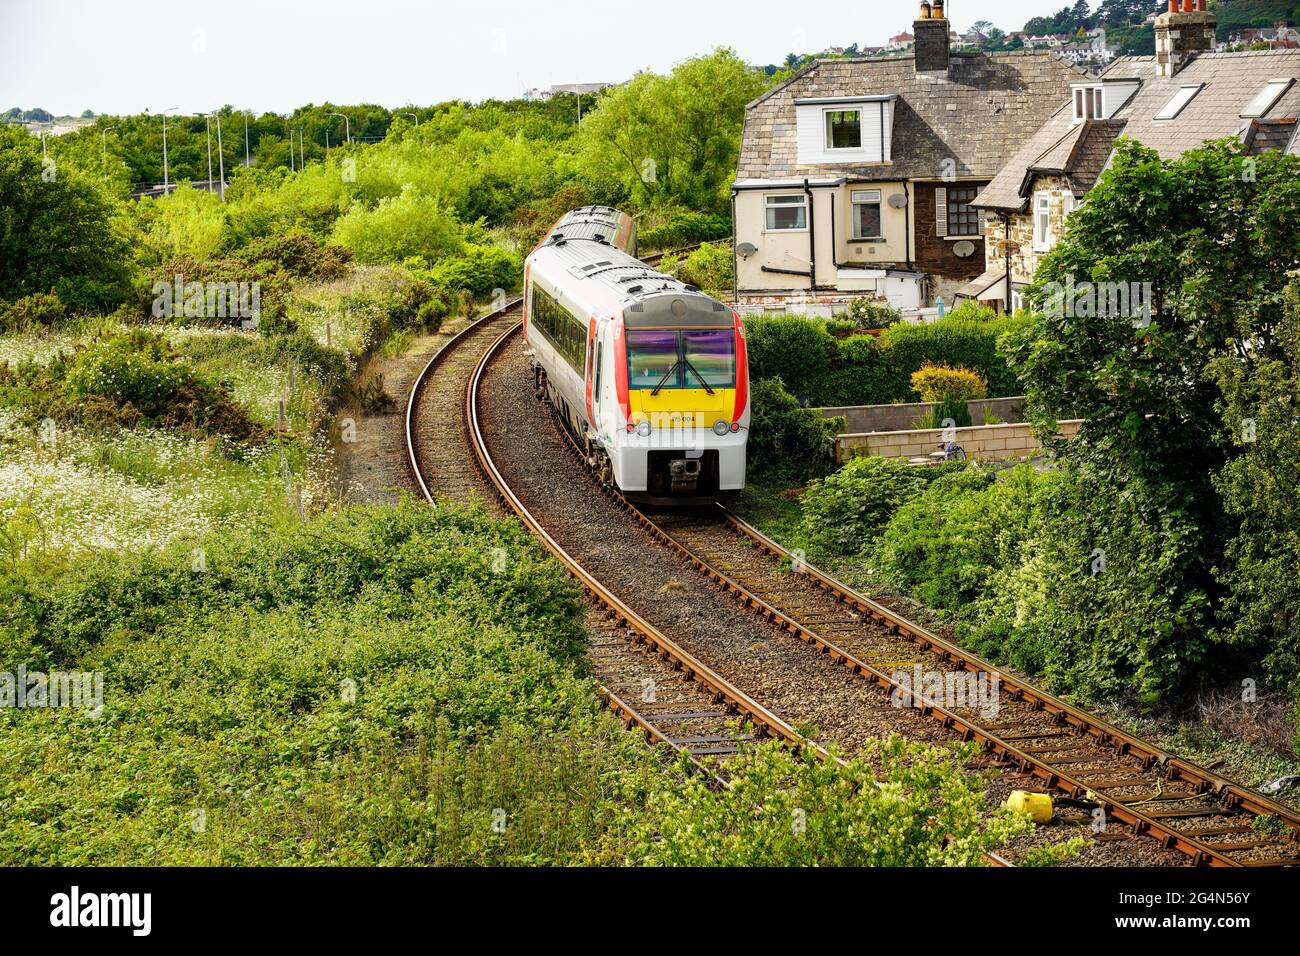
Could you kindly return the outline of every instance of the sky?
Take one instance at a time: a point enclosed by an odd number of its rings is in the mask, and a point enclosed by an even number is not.
[[[788,52],[818,51],[830,46],[879,45],[912,25],[920,0],[806,1],[792,4],[786,0],[596,0],[479,0],[475,2],[417,2],[413,0],[226,0],[203,3],[175,0],[0,0],[0,109],[41,107],[57,114],[155,112],[175,106],[182,113],[198,113],[229,104],[237,108],[284,113],[307,103],[374,103],[391,108],[445,101],[516,97],[528,88],[575,82],[622,82],[642,68],[664,73],[678,61],[726,45],[754,64],[780,62]],[[1067,0],[951,0],[947,15],[959,31],[982,19],[1011,31],[1035,15],[1050,15]]]

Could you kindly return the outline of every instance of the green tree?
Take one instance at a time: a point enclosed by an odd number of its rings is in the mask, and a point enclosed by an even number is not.
[[[700,210],[722,211],[727,206],[729,186],[737,160],[745,105],[761,93],[767,82],[761,73],[744,64],[731,50],[719,49],[709,56],[690,59],[676,66],[668,76],[645,73],[604,95],[593,114],[585,118],[578,136],[580,169],[585,178],[596,182],[616,184],[624,194],[645,203],[672,201]]]
[[[56,291],[63,303],[74,309],[110,309],[124,299],[129,287],[126,246],[115,223],[113,205],[94,182],[73,163],[43,162],[39,141],[19,127],[0,128],[0,299],[14,299],[31,294]]]

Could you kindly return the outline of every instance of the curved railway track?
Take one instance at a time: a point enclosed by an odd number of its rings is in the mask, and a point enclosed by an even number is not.
[[[976,741],[987,753],[988,761],[1069,798],[1103,808],[1110,829],[1098,838],[1144,835],[1202,865],[1259,866],[1300,864],[1300,814],[1133,736],[998,669],[803,562],[742,519],[723,508],[652,518],[607,489],[606,497],[628,513],[650,535],[728,595],[789,636],[816,648],[825,658],[961,739]],[[505,503],[579,580],[595,604],[591,661],[607,705],[651,742],[665,744],[699,759],[732,755],[754,735],[808,743],[780,714],[763,706],[640,615],[563,547],[518,495],[492,455],[479,407],[479,388],[488,366],[518,328],[518,300],[470,325],[445,345],[416,380],[407,409],[408,459],[414,479],[427,499],[493,497]],[[989,720],[970,708],[944,706],[913,691],[901,680],[917,666],[929,673],[967,673],[999,679],[998,716]],[[421,429],[438,436],[435,449],[426,452],[418,438]],[[1281,824],[1263,832],[1254,823],[1262,816]],[[581,467],[581,456],[572,445],[574,467]]]

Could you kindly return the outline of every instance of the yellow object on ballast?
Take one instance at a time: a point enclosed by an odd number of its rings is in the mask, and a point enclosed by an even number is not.
[[[1049,823],[1053,813],[1053,805],[1051,795],[1017,790],[1011,793],[1006,804],[1011,809],[1028,813],[1034,823]]]

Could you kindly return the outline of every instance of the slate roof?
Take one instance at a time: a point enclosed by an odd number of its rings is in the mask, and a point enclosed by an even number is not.
[[[1018,212],[1026,210],[1034,173],[1057,172],[1068,175],[1078,196],[1092,187],[1109,158],[1113,141],[1121,132],[1156,150],[1164,159],[1172,159],[1208,140],[1232,137],[1240,138],[1254,149],[1285,148],[1300,155],[1300,139],[1294,135],[1296,124],[1284,121],[1300,117],[1300,81],[1286,91],[1259,124],[1239,114],[1271,79],[1300,78],[1300,52],[1283,50],[1199,54],[1172,78],[1157,78],[1154,56],[1118,58],[1101,77],[1106,80],[1138,79],[1142,86],[1109,122],[1072,123],[1072,108],[1068,97],[977,197],[974,204],[983,208]],[[1180,88],[1199,84],[1205,85],[1173,120],[1154,119]],[[1083,149],[1074,149],[1066,167],[1055,166],[1063,141],[1086,133]]]
[[[1087,74],[1051,52],[990,53],[953,51],[948,75],[917,73],[912,55],[870,59],[850,58],[819,60],[747,106],[737,178],[741,180],[833,175],[875,181],[940,178],[945,158],[958,160],[958,176],[991,178],[1011,156],[1009,145],[1021,142],[1028,131],[1038,128],[1070,95],[1070,84]],[[798,165],[795,98],[867,96],[897,94],[893,130],[892,163],[882,165]]]

